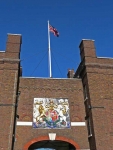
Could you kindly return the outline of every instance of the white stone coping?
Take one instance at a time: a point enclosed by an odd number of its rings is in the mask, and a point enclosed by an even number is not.
[[[103,59],[113,59],[112,57],[98,57],[96,58]]]
[[[22,36],[22,34],[19,34],[7,33],[7,35],[18,35]]]
[[[17,126],[32,126],[32,122],[19,121],[17,121]],[[85,122],[71,122],[71,126],[86,126]]]

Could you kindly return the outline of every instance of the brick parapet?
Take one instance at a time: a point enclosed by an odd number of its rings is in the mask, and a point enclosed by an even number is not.
[[[83,100],[83,91],[81,79],[58,79],[30,78],[22,78],[21,76],[20,80],[19,91],[21,91],[20,99],[19,101],[18,108],[19,120],[17,121],[28,121],[32,122],[33,118],[33,102],[34,98],[68,98],[69,100],[70,116],[71,122],[84,122],[85,120],[85,114]],[[15,150],[19,149],[21,146],[21,148],[30,140],[34,137],[36,138],[39,136],[43,136],[48,135],[49,132],[56,132],[57,136],[59,136],[63,135],[70,139],[74,140],[75,141],[79,144],[81,148],[89,148],[88,144],[87,135],[87,131],[86,126],[84,127],[72,127],[69,129],[34,129],[31,127],[23,126],[17,126],[17,132],[16,132],[18,139],[17,137],[17,141],[15,144]],[[25,139],[21,138],[23,137],[23,132],[27,132],[26,138]],[[83,135],[85,137],[87,137],[82,139]]]
[[[94,58],[95,60],[96,56],[96,52],[95,49],[94,40],[89,40],[85,39],[87,40],[83,39],[80,44],[79,49],[80,47],[80,51],[81,61],[85,58],[86,60],[89,56],[90,57],[93,59]]]

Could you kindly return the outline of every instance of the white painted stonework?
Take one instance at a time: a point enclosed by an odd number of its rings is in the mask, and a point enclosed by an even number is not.
[[[17,126],[32,126],[32,122],[27,122],[21,121],[17,121]],[[85,126],[86,125],[85,122],[71,122],[71,126]],[[84,148],[84,150],[85,150],[85,149]],[[86,148],[86,150],[87,150],[87,149]]]

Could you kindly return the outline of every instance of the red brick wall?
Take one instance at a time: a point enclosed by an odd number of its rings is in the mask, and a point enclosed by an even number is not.
[[[112,105],[113,107],[113,59],[101,58],[97,58],[95,50],[94,41],[90,40],[83,40],[80,45],[81,63],[76,72],[77,76],[82,78],[80,79],[75,78],[65,79],[56,79],[34,78],[25,78],[19,77],[20,67],[20,62],[19,58],[20,54],[21,35],[8,35],[8,38],[6,46],[6,52],[0,52],[0,117],[0,134],[2,138],[0,138],[0,150],[11,150],[12,148],[14,128],[15,108],[13,104],[17,103],[17,98],[18,90],[21,91],[20,99],[18,103],[18,111],[19,119],[16,121],[28,121],[32,122],[33,118],[33,102],[34,98],[69,98],[70,116],[71,122],[83,122],[89,118],[91,119],[91,126],[92,136],[88,138],[87,130],[87,126],[77,127],[72,127],[69,129],[43,129],[33,129],[32,126],[16,126],[16,140],[14,149],[17,150],[24,149],[27,144],[31,142],[35,139],[35,142],[39,140],[39,137],[47,137],[49,132],[56,132],[57,139],[68,139],[69,142],[76,146],[76,148],[84,149],[88,149],[90,144],[90,150],[102,150],[104,149],[109,150],[113,150],[113,110]],[[88,98],[84,103],[83,88],[85,84],[87,87],[87,92]],[[89,139],[89,144],[87,143]]]
[[[0,120],[0,149],[3,150],[11,150],[12,148],[13,130],[15,111],[15,107],[12,105],[15,104],[17,91],[18,76],[19,66],[19,62],[18,57],[11,57],[7,59],[7,49],[6,52],[0,53],[0,57],[2,53],[3,54],[0,60],[0,117],[1,115]],[[7,44],[9,41],[13,41],[13,39],[17,44],[18,40],[14,40],[16,37],[20,38],[20,36],[14,35],[16,36],[8,35],[8,39]],[[10,55],[11,56],[13,55],[11,49],[13,48],[13,44],[10,44],[10,50],[8,46],[7,45],[8,52]],[[20,47],[20,43],[18,43],[18,47]],[[17,47],[15,47],[15,50],[17,50]],[[19,50],[18,53],[17,51],[18,55],[19,55]],[[11,58],[15,58],[16,59],[11,59]]]
[[[47,136],[40,136],[40,137],[32,139],[32,140],[25,144],[23,150],[28,150],[29,146],[36,142],[47,140],[49,140],[49,137]],[[75,147],[76,147],[76,150],[80,150],[80,146],[74,141],[71,139],[66,138],[68,137],[60,136],[61,137],[58,136],[57,135],[56,140],[63,141],[67,142],[71,144]]]
[[[85,121],[84,117],[85,117],[84,105],[83,100],[83,92],[82,83],[80,79],[47,79],[41,78],[43,79],[37,78],[20,78],[19,90],[21,91],[21,92],[18,109],[19,119],[18,121],[33,121],[33,102],[34,98],[68,98],[69,100],[70,110],[70,114],[71,122],[83,122]],[[81,149],[88,149],[87,129],[86,126],[78,127],[71,127],[71,129],[33,129],[32,126],[28,127],[29,126],[17,126],[16,129],[17,133],[16,131],[17,140],[15,143],[15,150],[19,150],[23,148],[25,144],[29,141],[33,141],[31,140],[40,136],[48,136],[49,131],[50,132],[55,132],[57,137],[58,136],[63,136],[74,141],[79,145]]]
[[[94,43],[95,42],[91,41],[83,40],[80,46],[81,51],[79,52],[82,53],[81,60],[82,60],[81,67],[82,65],[82,70],[80,74],[82,78],[83,84],[87,86],[88,99],[86,104],[86,102],[85,101],[86,109],[86,118],[90,117],[91,121],[92,137],[89,138],[90,145],[90,149],[93,150],[104,150],[102,149],[112,150],[113,148],[113,122],[112,123],[113,117],[113,108],[112,110],[113,102],[113,59],[105,58],[97,58],[95,54]],[[91,109],[88,109],[90,105]]]

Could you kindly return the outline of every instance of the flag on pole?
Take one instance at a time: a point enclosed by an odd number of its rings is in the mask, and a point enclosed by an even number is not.
[[[59,37],[59,33],[56,28],[52,27],[54,26],[49,25],[49,31],[53,33],[55,36]]]

